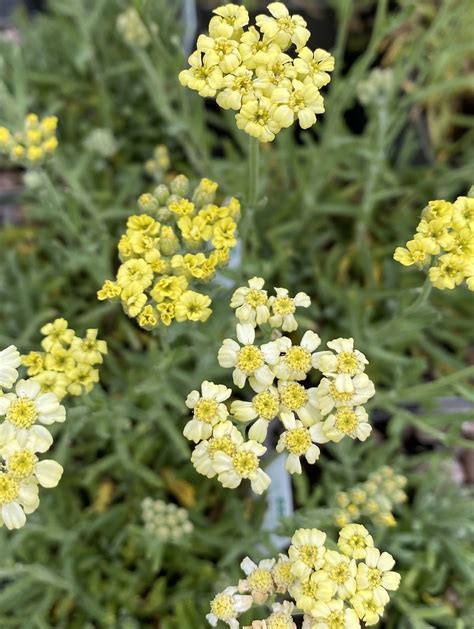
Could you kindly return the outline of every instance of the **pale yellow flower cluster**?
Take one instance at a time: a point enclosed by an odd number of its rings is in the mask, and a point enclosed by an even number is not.
[[[197,471],[210,478],[216,477],[224,487],[236,488],[244,478],[250,480],[253,491],[260,494],[267,489],[271,478],[261,469],[260,458],[268,449],[263,445],[270,424],[278,418],[283,428],[276,449],[287,454],[285,466],[290,474],[302,473],[301,458],[313,465],[321,453],[316,443],[337,442],[347,437],[364,441],[372,431],[363,405],[375,394],[374,386],[364,371],[368,360],[353,345],[353,339],[336,339],[328,343],[328,350],[316,351],[322,341],[314,331],[306,331],[298,345],[281,332],[293,332],[299,327],[294,314],[299,307],[307,308],[310,304],[309,296],[301,292],[292,298],[285,288],[276,288],[273,296],[268,295],[262,278],[253,277],[248,284],[234,291],[231,302],[239,322],[236,327],[237,340],[225,339],[218,353],[218,361],[221,367],[233,369],[233,383],[242,390],[248,382],[251,390],[251,399],[232,401],[229,409],[225,403],[233,392],[225,386],[204,381],[200,391],[191,391],[185,403],[193,412],[193,418],[185,425],[184,436],[196,444],[191,459]],[[323,376],[317,387],[305,387],[304,381],[316,372]],[[250,426],[245,439],[234,423]],[[267,336],[268,342],[256,342],[257,333],[262,337]]]
[[[236,587],[227,588],[213,599],[207,620],[213,627],[220,620],[233,629],[239,629],[238,615],[256,605],[268,604],[279,595],[292,600],[272,603],[272,613],[264,620],[258,620],[243,629],[296,629],[293,614],[304,614],[302,628],[307,629],[360,629],[360,620],[367,626],[375,625],[379,621],[390,598],[389,592],[397,590],[400,583],[400,575],[392,570],[395,562],[391,555],[374,547],[373,539],[365,527],[358,524],[352,524],[340,529],[336,551],[326,546],[326,533],[317,529],[299,529],[294,534],[287,554],[280,554],[277,559],[264,559],[257,564],[247,557],[240,564],[245,576]]]
[[[56,116],[49,116],[45,117],[40,120],[36,114],[31,113],[26,116],[24,124],[23,130],[18,132],[12,132],[5,127],[0,127],[0,154],[7,154],[11,160],[26,165],[37,165],[41,163],[49,156],[56,151],[58,144],[56,133],[58,120]]]
[[[53,392],[60,401],[67,395],[79,396],[90,392],[99,380],[99,371],[95,366],[103,362],[103,357],[107,352],[107,342],[97,338],[98,329],[88,329],[84,338],[77,336],[74,330],[68,327],[68,322],[63,318],[59,318],[42,327],[41,332],[45,337],[41,344],[44,351],[33,351],[21,357],[22,363],[27,369],[28,375],[40,384],[42,392]]]
[[[397,474],[390,466],[385,466],[371,473],[366,481],[353,487],[347,492],[337,492],[336,501],[339,508],[335,514],[335,521],[338,526],[343,526],[354,521],[360,521],[361,517],[371,520],[373,524],[385,527],[396,526],[396,521],[393,511],[397,505],[406,502],[408,496],[403,489],[407,483],[407,477]]]
[[[122,263],[118,269],[115,281],[107,280],[98,292],[98,300],[120,300],[124,310],[129,317],[135,318],[140,326],[149,331],[161,323],[168,326],[173,322],[196,321],[205,322],[211,314],[211,299],[208,295],[191,289],[198,282],[207,282],[213,278],[218,268],[228,264],[231,250],[236,244],[237,221],[240,215],[240,202],[235,198],[230,198],[222,205],[215,205],[218,184],[208,179],[202,179],[188,199],[189,183],[185,175],[177,175],[168,186],[160,184],[152,194],[142,194],[138,201],[139,208],[144,213],[130,216],[127,222],[127,230],[118,243],[119,256]]]
[[[147,497],[142,502],[142,517],[146,531],[163,542],[168,542],[179,541],[189,534],[193,531],[193,525],[189,519],[188,510],[179,507],[173,503],[168,503],[162,500],[157,500]]]
[[[442,289],[452,289],[465,282],[469,290],[474,291],[474,197],[458,197],[454,203],[443,200],[430,201],[428,205],[423,211],[413,239],[406,243],[406,248],[399,247],[395,250],[394,259],[404,265],[409,266],[415,265],[420,268],[430,267],[428,272],[430,281],[435,288]]]
[[[57,486],[63,471],[62,466],[54,460],[48,459],[39,460],[38,454],[48,451],[53,443],[53,437],[45,426],[58,422],[64,422],[66,417],[65,410],[54,393],[43,393],[39,383],[31,379],[18,379],[18,368],[21,363],[20,355],[16,347],[12,345],[0,352],[0,453],[0,526],[4,525],[9,529],[19,529],[26,523],[26,515],[33,513],[39,506],[39,486],[50,488]]]
[[[312,50],[305,46],[310,36],[305,19],[298,15],[290,15],[286,6],[280,2],[273,2],[268,5],[269,15],[257,15],[256,26],[249,26],[249,14],[244,6],[229,4],[216,8],[210,21],[208,35],[199,35],[196,51],[192,53],[188,60],[190,67],[179,74],[180,83],[198,92],[201,96],[215,98],[220,108],[236,110],[237,127],[262,142],[272,141],[281,129],[290,127],[297,120],[301,128],[306,129],[316,124],[316,115],[324,112],[324,101],[319,89],[331,82],[329,73],[334,69],[334,58],[323,49]]]

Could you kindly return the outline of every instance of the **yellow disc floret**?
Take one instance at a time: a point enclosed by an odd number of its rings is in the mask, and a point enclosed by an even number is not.
[[[6,419],[11,423],[18,428],[30,428],[36,421],[38,417],[38,411],[34,402],[27,398],[18,398],[11,403],[6,412]]]
[[[19,491],[19,484],[17,480],[10,474],[0,473],[0,505],[6,504],[11,502],[17,498]]]

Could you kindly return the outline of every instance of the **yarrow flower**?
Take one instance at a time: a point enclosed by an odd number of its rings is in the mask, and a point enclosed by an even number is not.
[[[31,379],[39,383],[43,392],[53,392],[61,401],[66,395],[79,396],[90,392],[99,380],[99,372],[96,366],[103,363],[103,357],[107,352],[107,342],[97,338],[98,329],[88,329],[84,338],[77,336],[74,330],[68,327],[68,322],[63,318],[59,318],[41,327],[41,332],[44,336],[42,343],[43,351],[33,351],[21,357],[22,364],[27,368],[27,372]]]
[[[197,41],[197,48],[188,59],[189,68],[182,71],[179,76],[180,83],[206,97],[215,98],[221,108],[235,110],[237,127],[262,142],[271,142],[283,128],[289,128],[296,120],[304,130],[316,123],[317,115],[324,112],[324,104],[320,89],[330,82],[330,73],[334,68],[334,58],[322,49],[312,50],[305,46],[310,36],[306,21],[299,15],[290,15],[286,6],[280,2],[273,2],[268,5],[269,15],[256,15],[256,26],[249,26],[249,16],[245,7],[229,4],[215,9],[209,24],[208,35],[200,35]]]
[[[46,160],[49,156],[55,152],[58,146],[58,141],[56,135],[58,120],[56,116],[48,116],[41,119],[34,113],[30,113],[26,116],[22,131],[14,132],[5,127],[0,127],[0,154],[8,155],[12,161],[27,166],[32,166],[40,164]]]
[[[136,319],[140,327],[150,331],[161,324],[168,326],[174,321],[181,322],[188,321],[205,322],[211,314],[211,297],[194,289],[197,282],[209,282],[215,275],[218,268],[228,264],[231,250],[237,243],[236,232],[238,219],[240,215],[240,202],[235,198],[228,199],[224,205],[215,205],[218,184],[208,179],[202,179],[188,199],[189,183],[185,175],[177,175],[168,186],[161,184],[152,193],[144,193],[138,200],[140,214],[130,216],[127,222],[127,229],[118,243],[118,250],[121,263],[114,281],[107,280],[97,294],[99,300],[119,300],[128,316]]]
[[[406,248],[396,247],[393,258],[405,266],[416,266],[421,269],[428,269],[428,276],[433,286],[439,289],[453,289],[464,282],[469,290],[474,291],[474,198],[461,196],[453,203],[443,200],[430,201],[423,211],[413,239],[406,243]]]
[[[5,525],[9,529],[21,528],[26,523],[26,516],[36,510],[39,505],[39,486],[50,488],[57,486],[63,471],[62,466],[54,460],[48,459],[39,460],[38,454],[48,451],[54,441],[46,426],[58,422],[64,422],[66,417],[65,410],[54,393],[42,393],[40,384],[32,379],[15,381],[18,377],[17,369],[20,365],[20,355],[15,346],[11,346],[0,352],[0,386],[5,389],[11,389],[14,385],[14,391],[4,392],[0,396],[0,461],[0,526]]]
[[[193,531],[193,525],[189,518],[189,514],[187,510],[172,503],[168,503],[162,500],[146,497],[141,504],[143,521],[145,530],[153,537],[158,539],[162,542],[179,542]]]
[[[268,295],[263,278],[254,277],[244,286],[234,290],[230,304],[236,315],[236,339],[224,339],[217,356],[220,367],[232,370],[233,383],[239,389],[250,386],[251,394],[244,399],[231,399],[232,391],[225,386],[203,381],[201,393],[192,391],[185,404],[193,410],[193,417],[184,427],[184,435],[196,444],[191,459],[197,471],[210,478],[216,477],[224,487],[234,488],[247,478],[256,494],[267,490],[271,478],[261,469],[261,458],[268,449],[264,445],[270,424],[279,421],[282,429],[275,451],[286,454],[285,468],[292,474],[302,474],[302,458],[311,465],[320,457],[319,443],[340,442],[345,437],[366,440],[372,430],[363,405],[375,394],[374,386],[364,371],[368,361],[362,353],[355,349],[353,339],[336,339],[328,344],[328,350],[317,352],[322,339],[312,330],[306,331],[298,343],[283,335],[283,331],[294,331],[299,327],[295,316],[298,307],[309,308],[310,298],[304,293],[298,293],[293,299],[285,288],[275,288],[275,295]],[[317,370],[324,375],[317,387],[306,387],[305,382]],[[247,425],[246,438],[233,424]]]
[[[228,587],[211,602],[211,613],[206,617],[213,627],[219,619],[238,629],[238,616],[253,605],[271,605],[271,613],[262,620],[255,620],[243,629],[296,629],[295,616],[303,613],[303,629],[359,629],[361,620],[367,626],[377,624],[390,600],[390,593],[398,589],[401,576],[393,570],[395,562],[391,555],[376,548],[368,531],[362,525],[351,525],[339,530],[338,552],[326,547],[326,533],[317,529],[298,529],[291,539],[288,555],[280,555],[278,559],[263,559],[258,564],[247,557],[240,563],[246,577],[238,582],[238,587]],[[291,600],[275,601],[279,595]]]
[[[398,474],[389,466],[384,466],[371,473],[365,482],[356,485],[347,492],[337,492],[336,497],[337,508],[334,517],[337,525],[342,526],[361,519],[366,518],[376,525],[384,527],[396,526],[396,521],[393,510],[396,506],[407,501],[407,495],[403,489],[408,481],[405,476]]]

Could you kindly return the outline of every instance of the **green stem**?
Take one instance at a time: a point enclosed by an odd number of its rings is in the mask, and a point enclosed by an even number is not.
[[[249,160],[248,164],[249,168],[249,177],[248,200],[247,199],[248,206],[254,209],[257,202],[258,194],[259,164],[259,155],[260,143],[258,139],[251,136],[249,138]]]
[[[250,273],[249,262],[250,255],[255,253],[258,247],[258,241],[255,220],[255,216],[258,203],[259,165],[259,157],[260,143],[258,139],[250,136],[249,141],[248,164],[248,192],[246,201],[246,205],[243,209],[242,228],[242,267],[243,280],[246,281],[246,275]]]
[[[428,276],[427,276],[418,296],[412,304],[408,308],[405,313],[412,313],[420,308],[427,303],[433,287],[431,282]]]

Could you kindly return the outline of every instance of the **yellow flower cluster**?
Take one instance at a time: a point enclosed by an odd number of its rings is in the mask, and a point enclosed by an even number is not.
[[[157,145],[154,150],[152,158],[146,161],[145,166],[145,172],[156,180],[160,182],[163,180],[164,176],[170,168],[171,164],[169,153],[167,147],[164,145]]]
[[[220,108],[236,110],[237,127],[262,142],[272,141],[281,129],[290,127],[297,119],[302,129],[306,129],[316,124],[316,115],[324,112],[324,101],[319,89],[330,82],[330,73],[334,68],[334,58],[323,49],[312,50],[305,46],[310,36],[305,19],[298,15],[290,15],[285,5],[279,1],[268,4],[269,15],[257,15],[256,26],[249,26],[249,14],[244,6],[229,4],[216,8],[209,24],[208,35],[200,35],[197,41],[197,50],[187,59],[190,67],[179,74],[180,83],[198,92],[201,96],[215,98]],[[289,54],[293,46],[295,51],[294,55]]]
[[[353,339],[336,339],[328,343],[328,350],[316,351],[322,341],[314,331],[306,331],[298,345],[281,331],[294,331],[299,327],[294,315],[298,307],[308,308],[311,300],[304,292],[291,297],[285,288],[275,288],[275,294],[269,297],[262,278],[253,277],[247,284],[234,292],[231,302],[239,322],[236,327],[237,340],[225,339],[218,353],[218,361],[221,367],[233,369],[233,382],[240,390],[248,383],[252,391],[250,400],[233,400],[229,409],[225,403],[233,392],[224,385],[203,381],[200,391],[191,391],[185,403],[193,412],[193,417],[184,428],[185,437],[197,444],[190,458],[197,471],[210,478],[216,477],[224,487],[236,488],[244,478],[250,480],[253,491],[263,493],[270,483],[270,477],[261,469],[260,458],[268,449],[263,445],[270,423],[278,418],[283,426],[276,450],[287,454],[285,466],[289,474],[302,473],[301,458],[313,465],[321,453],[316,443],[337,442],[347,437],[364,441],[372,431],[363,405],[375,394],[374,385],[365,373],[366,357],[353,346]],[[305,387],[303,382],[317,370],[323,375],[317,387]],[[251,424],[246,440],[233,423]],[[256,332],[268,338],[268,342],[256,344]]]
[[[253,604],[262,605],[279,595],[293,600],[273,603],[271,615],[264,620],[254,621],[247,629],[297,629],[292,614],[304,613],[302,629],[359,629],[361,620],[367,627],[378,623],[390,598],[389,592],[397,590],[400,583],[400,575],[392,569],[396,563],[391,555],[374,547],[373,539],[365,527],[358,524],[352,524],[340,529],[337,545],[338,551],[326,547],[326,533],[317,529],[299,529],[294,534],[287,554],[280,554],[277,559],[264,559],[257,564],[247,557],[240,564],[245,576],[236,587],[228,587],[211,601],[211,612],[205,617],[212,626],[216,626],[219,620],[236,629],[240,626],[237,618],[241,613],[250,609]]]
[[[184,537],[193,531],[193,525],[189,519],[188,511],[172,503],[168,503],[161,500],[157,500],[147,497],[142,502],[142,517],[146,531],[163,542],[179,541]]]
[[[40,384],[42,392],[52,392],[60,401],[67,395],[79,396],[90,392],[99,379],[99,371],[94,366],[103,363],[103,357],[107,352],[107,345],[105,341],[97,338],[98,329],[88,329],[84,338],[78,337],[74,331],[68,327],[68,322],[63,318],[59,318],[42,327],[41,332],[45,337],[41,344],[44,351],[37,352],[33,351],[21,357],[22,363],[27,369],[28,375]]]
[[[469,290],[474,291],[474,198],[468,197],[458,197],[454,203],[443,200],[430,201],[428,206],[424,209],[413,240],[408,241],[405,248],[399,247],[395,250],[394,259],[406,266],[416,265],[420,268],[429,268],[429,277],[433,286],[439,289],[452,289],[461,284],[465,281]]]
[[[343,526],[351,522],[360,520],[362,516],[371,520],[374,524],[385,527],[396,526],[396,520],[393,514],[393,510],[396,505],[403,503],[407,500],[407,496],[403,489],[407,483],[407,477],[397,474],[390,466],[384,466],[369,475],[367,481],[356,485],[347,492],[338,492],[336,499],[339,508],[335,515],[335,521],[338,526]]]
[[[5,127],[0,127],[0,154],[7,154],[12,161],[28,165],[36,165],[42,162],[57,149],[58,143],[56,132],[58,119],[54,116],[45,117],[40,120],[36,114],[31,113],[26,116],[23,130],[19,132],[13,133]]]
[[[205,322],[211,314],[211,298],[207,295],[190,289],[193,283],[209,281],[213,278],[218,268],[228,263],[231,249],[236,245],[237,221],[240,215],[240,202],[235,198],[231,198],[223,205],[215,205],[218,184],[208,179],[202,179],[188,199],[189,183],[185,175],[177,175],[168,186],[160,184],[152,194],[142,194],[138,201],[139,208],[144,213],[130,216],[127,223],[127,230],[118,243],[119,256],[122,263],[118,269],[115,281],[107,280],[98,292],[98,300],[120,300],[127,315],[136,319],[139,325],[146,330],[154,329],[161,323],[168,326],[175,320],[180,323],[187,320]]]
[[[16,347],[12,345],[0,352],[0,453],[0,526],[4,525],[9,529],[18,529],[25,525],[27,515],[35,511],[39,505],[39,486],[50,488],[57,486],[63,471],[62,466],[54,460],[48,459],[39,460],[38,455],[49,450],[53,442],[53,437],[45,426],[58,422],[64,422],[66,417],[65,410],[54,393],[43,393],[39,383],[32,379],[18,380],[18,368],[21,363],[20,355]],[[5,393],[3,389],[14,389],[15,389]]]

